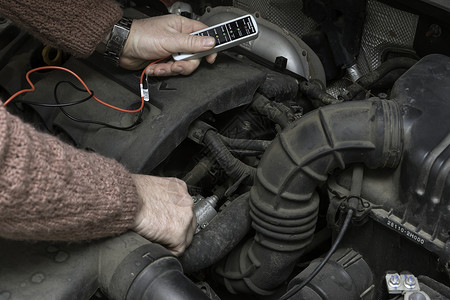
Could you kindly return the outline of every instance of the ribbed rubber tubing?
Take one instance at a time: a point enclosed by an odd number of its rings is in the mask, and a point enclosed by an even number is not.
[[[241,247],[234,250],[216,269],[217,274],[223,278],[223,282],[229,291],[235,293],[269,294],[287,278],[306,247],[312,240],[316,226],[319,203],[319,199],[315,192],[318,185],[326,181],[329,173],[338,168],[344,169],[351,163],[363,163],[369,168],[395,168],[401,160],[403,148],[403,128],[400,108],[394,101],[374,99],[343,103],[320,108],[309,113],[279,134],[264,155],[258,168],[254,184],[250,193],[250,201],[252,225],[256,232],[254,238],[250,239]]]

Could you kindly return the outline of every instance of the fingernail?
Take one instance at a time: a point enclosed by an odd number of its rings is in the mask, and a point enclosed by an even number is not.
[[[207,37],[209,38],[204,38],[202,42],[204,47],[210,47],[215,45],[215,39],[212,37]]]
[[[182,67],[178,66],[179,67],[175,67],[174,70],[176,73],[182,73],[184,69]]]
[[[158,75],[164,75],[166,72],[166,70],[162,69],[158,71]]]

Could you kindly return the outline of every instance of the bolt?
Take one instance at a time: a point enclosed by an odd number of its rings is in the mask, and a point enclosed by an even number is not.
[[[387,99],[388,95],[385,93],[379,93],[378,96],[380,99]]]
[[[202,131],[200,130],[195,130],[193,133],[193,137],[197,139],[200,139],[202,136]]]
[[[400,278],[398,274],[394,274],[393,276],[392,274],[389,280],[389,283],[393,286],[398,286],[400,283]]]
[[[432,37],[437,38],[439,38],[442,34],[442,29],[439,25],[435,24],[431,24],[429,27],[429,29],[426,33],[425,36],[428,38]]]
[[[416,281],[414,277],[415,276],[409,275],[410,276],[406,275],[405,275],[405,285],[406,287],[411,289],[415,287],[416,283]]]

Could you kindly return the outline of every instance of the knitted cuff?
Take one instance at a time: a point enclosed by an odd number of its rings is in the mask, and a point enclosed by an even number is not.
[[[139,206],[137,192],[130,174],[117,162],[94,153],[80,150],[67,145],[50,135],[38,132],[32,127],[22,122],[17,118],[7,113],[4,108],[0,106],[0,236],[11,239],[69,241],[93,239],[118,234],[132,227]]]
[[[45,44],[53,46],[70,53],[78,57],[87,57],[94,51],[96,47],[108,33],[116,22],[121,19],[122,11],[118,4],[110,0],[84,0],[80,1],[66,0],[16,0],[12,1],[8,0],[0,0],[0,13],[25,29]]]

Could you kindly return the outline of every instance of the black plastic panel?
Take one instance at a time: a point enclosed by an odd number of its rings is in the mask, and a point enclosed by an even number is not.
[[[124,131],[107,128],[98,125],[75,123],[66,117],[56,109],[37,109],[46,121],[48,127],[62,131],[68,134],[78,147],[91,149],[99,153],[117,160],[123,164],[132,172],[149,172],[168,156],[186,137],[190,124],[208,110],[216,114],[250,103],[256,90],[265,79],[267,73],[221,54],[213,65],[205,64],[201,65],[198,70],[189,76],[181,76],[150,79],[149,93],[150,101],[146,104],[142,123],[135,129]],[[76,60],[70,60],[66,66],[82,76],[98,98],[123,108],[135,108],[140,99],[139,95],[139,80],[138,73],[109,68],[109,76],[102,75],[108,71],[108,67],[103,68],[102,73],[95,71],[92,66]],[[132,124],[137,115],[118,112],[107,108],[93,101],[65,109],[79,118],[90,119],[106,122],[119,126],[126,126]],[[37,92],[27,95],[26,100],[51,102],[53,98],[53,90],[56,83],[62,80],[75,80],[70,75],[58,71],[53,72],[37,83]],[[64,84],[57,94],[66,101],[82,98],[86,96]]]
[[[419,235],[426,233],[426,239],[443,244],[449,238],[450,218],[450,149],[450,58],[442,55],[431,55],[424,58],[401,77],[396,83],[392,91],[391,98],[396,99],[403,107],[403,114],[405,138],[405,151],[400,180],[401,189],[400,196],[405,206],[400,209],[394,209],[395,214],[404,222],[408,222],[415,226],[414,234]]]

